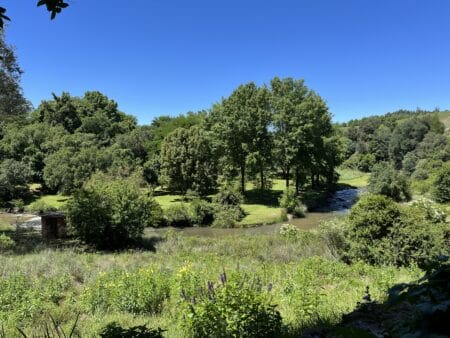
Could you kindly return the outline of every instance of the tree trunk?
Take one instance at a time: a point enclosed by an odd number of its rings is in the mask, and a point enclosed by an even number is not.
[[[245,164],[242,164],[241,167],[241,192],[243,196],[245,193]]]
[[[300,182],[300,175],[299,170],[300,169],[296,168],[296,175],[295,182],[296,188],[296,192],[297,196],[299,194]]]
[[[286,181],[286,187],[288,190],[289,186],[289,180],[290,172],[290,168],[288,165],[286,168],[286,177],[285,175]]]
[[[261,164],[260,169],[260,183],[261,191],[263,191],[265,187],[264,182],[264,174],[263,167]]]

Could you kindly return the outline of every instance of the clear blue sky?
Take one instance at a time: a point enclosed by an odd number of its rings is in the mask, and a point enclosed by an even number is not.
[[[304,78],[308,86],[318,92],[327,102],[337,121],[404,108],[450,108],[450,0],[261,0],[257,1],[235,0],[174,1],[168,0],[68,0],[71,6],[52,22],[44,8],[35,8],[36,0],[0,0],[12,20],[7,31],[7,40],[16,46],[20,64],[25,71],[22,82],[26,96],[37,106],[42,99],[49,98],[51,92],[69,91],[72,95],[81,95],[87,90],[99,90],[117,101],[122,110],[138,117],[139,123],[149,123],[156,116],[164,114],[171,115],[208,108],[241,84],[252,80],[259,84],[266,83],[274,76]]]

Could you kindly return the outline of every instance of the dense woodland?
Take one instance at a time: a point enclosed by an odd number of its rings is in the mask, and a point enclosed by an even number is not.
[[[325,100],[299,79],[275,77],[264,86],[250,82],[242,85],[204,111],[155,118],[150,125],[139,125],[134,116],[120,111],[118,103],[98,91],[88,91],[81,97],[54,93],[34,108],[24,96],[20,84],[21,71],[13,49],[0,33],[0,203],[4,211],[0,218],[0,337],[30,336],[127,337],[308,337],[327,336],[356,337],[449,335],[447,320],[450,313],[449,277],[450,233],[450,140],[448,111],[405,110],[334,124]],[[37,231],[21,228],[17,221],[24,211],[36,215],[55,210],[64,211],[68,225],[68,238],[44,242]],[[290,222],[324,206],[335,191],[360,189],[359,201],[346,213],[324,219],[306,230]],[[191,236],[183,230],[195,227],[227,231],[216,237]],[[250,229],[244,229],[241,220],[256,209],[261,213]],[[50,205],[41,200],[47,196],[64,198],[64,204]],[[271,232],[254,232],[258,225],[276,223]],[[349,173],[362,180],[343,179]]]

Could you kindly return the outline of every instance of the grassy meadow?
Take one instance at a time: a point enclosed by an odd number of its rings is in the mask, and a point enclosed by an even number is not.
[[[208,281],[218,282],[219,274],[225,271],[230,277],[236,272],[261,281],[262,285],[272,284],[272,303],[277,304],[286,328],[286,336],[294,336],[307,328],[339,322],[342,314],[352,311],[365,294],[367,285],[373,298],[382,301],[387,297],[386,291],[391,285],[416,279],[423,273],[417,268],[374,267],[364,264],[347,265],[338,261],[324,236],[319,230],[301,232],[297,238],[284,238],[277,233],[233,236],[223,236],[215,239],[182,235],[173,231],[164,232],[158,237],[147,235],[149,246],[145,249],[111,253],[94,253],[82,252],[80,248],[50,248],[41,242],[28,253],[19,255],[4,255],[0,257],[0,320],[8,338],[19,336],[16,326],[30,333],[52,316],[67,332],[79,314],[76,332],[83,337],[96,337],[101,328],[111,321],[116,321],[125,326],[147,324],[164,328],[166,337],[184,337],[180,326],[184,315],[180,291],[186,289],[204,287]],[[168,292],[158,302],[158,310],[151,313],[130,309],[126,306],[99,306],[119,294],[139,305],[141,293],[155,294],[153,279]],[[127,279],[133,280],[135,292],[127,285]]]

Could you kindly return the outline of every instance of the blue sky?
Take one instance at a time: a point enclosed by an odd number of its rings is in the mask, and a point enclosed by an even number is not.
[[[69,91],[72,95],[81,95],[87,90],[99,90],[118,102],[122,110],[138,117],[139,123],[149,123],[156,116],[166,114],[171,115],[208,108],[242,83],[253,81],[259,84],[268,83],[273,76],[301,78],[326,100],[336,121],[344,121],[357,117],[388,112],[401,108],[450,109],[450,0],[299,0],[295,1],[271,0],[248,1],[244,0],[175,1],[167,0],[68,0],[71,6],[52,22],[44,8],[35,8],[35,0],[2,0],[12,20],[7,30],[7,41],[16,46],[20,64],[25,72],[22,82],[25,93],[35,106],[55,92]]]

